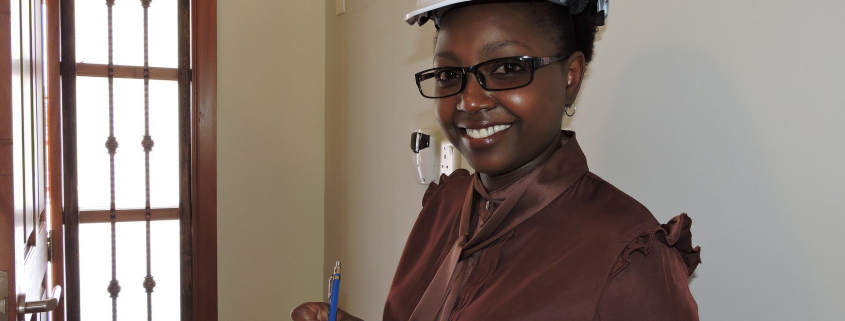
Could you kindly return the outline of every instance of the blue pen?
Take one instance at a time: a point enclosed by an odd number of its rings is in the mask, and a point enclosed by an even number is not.
[[[341,262],[337,261],[332,274],[329,281],[330,282],[329,289],[330,308],[329,313],[329,321],[337,321],[337,316],[338,300],[341,275]]]

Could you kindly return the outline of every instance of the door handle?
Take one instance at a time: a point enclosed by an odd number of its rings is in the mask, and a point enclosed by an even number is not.
[[[18,306],[18,310],[19,318],[26,314],[48,312],[53,311],[57,307],[59,302],[61,299],[62,290],[61,286],[57,285],[53,288],[51,297],[46,300],[34,301],[25,301],[25,297],[22,296],[20,302]]]
[[[8,275],[7,271],[0,271],[0,320],[7,320],[8,308]]]

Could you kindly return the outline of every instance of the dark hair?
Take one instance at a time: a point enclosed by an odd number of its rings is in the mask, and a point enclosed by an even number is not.
[[[598,29],[595,18],[587,10],[575,15],[571,14],[568,7],[542,0],[492,0],[491,2],[524,2],[540,30],[545,30],[558,47],[559,54],[567,57],[578,51],[584,53],[586,63],[590,63],[594,55],[594,42]],[[458,5],[456,7],[473,5],[476,3],[471,2]],[[588,6],[594,5],[595,1],[590,1]],[[439,27],[437,33],[439,37]]]
[[[536,17],[536,21],[541,30],[547,30],[549,35],[556,44],[561,54],[568,56],[578,51],[583,53],[588,64],[594,58],[594,43],[598,28],[596,24],[595,17],[586,10],[582,13],[571,15],[568,7],[551,3],[546,1],[529,3],[532,16]]]

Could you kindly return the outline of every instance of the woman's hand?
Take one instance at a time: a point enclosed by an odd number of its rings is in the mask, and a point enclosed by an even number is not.
[[[327,321],[328,319],[330,307],[328,303],[318,302],[307,302],[295,307],[291,312],[291,317],[293,321]],[[362,321],[364,320],[351,315],[340,309],[337,309],[337,321]]]

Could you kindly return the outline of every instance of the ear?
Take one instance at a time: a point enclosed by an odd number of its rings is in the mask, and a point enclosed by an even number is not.
[[[574,104],[580,89],[586,68],[586,60],[584,55],[581,51],[577,51],[569,57],[566,63],[567,65],[566,75],[567,79],[566,94],[566,105],[568,106]]]

